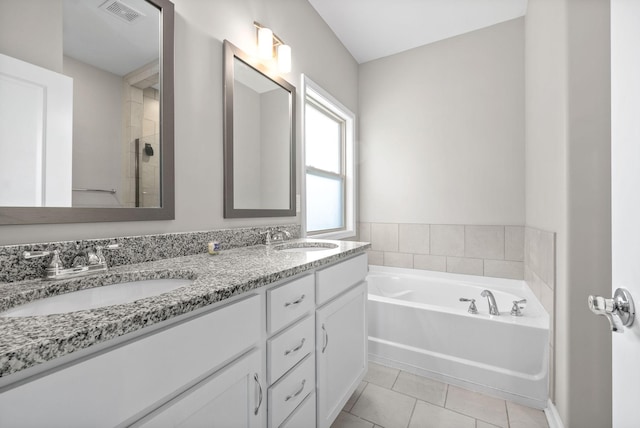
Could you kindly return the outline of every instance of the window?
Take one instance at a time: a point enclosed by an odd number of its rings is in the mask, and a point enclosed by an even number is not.
[[[354,114],[308,78],[303,76],[304,117],[304,150],[305,172],[304,177],[305,201],[304,222],[308,236],[337,239],[355,236],[355,179]]]

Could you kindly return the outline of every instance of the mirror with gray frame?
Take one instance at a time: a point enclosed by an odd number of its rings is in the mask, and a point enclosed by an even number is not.
[[[295,87],[280,77],[270,72],[268,68],[226,40],[224,44],[224,195],[224,217],[230,218],[295,216]]]
[[[1,0],[0,15],[15,17],[0,28],[0,224],[62,223],[174,219],[173,60],[174,5],[167,0]]]

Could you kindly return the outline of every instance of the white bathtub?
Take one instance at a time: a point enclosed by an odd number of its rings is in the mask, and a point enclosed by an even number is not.
[[[524,281],[510,280],[407,269],[371,266],[368,278],[369,295],[368,302],[369,354],[370,360],[452,384],[495,395],[525,405],[542,409],[547,406],[548,384],[548,366],[549,316]],[[501,316],[489,316],[487,299],[480,296],[483,289],[492,290]],[[521,317],[510,316],[510,311],[514,300],[528,299]],[[475,298],[479,314],[473,315],[467,312],[469,304],[458,301],[460,297]]]

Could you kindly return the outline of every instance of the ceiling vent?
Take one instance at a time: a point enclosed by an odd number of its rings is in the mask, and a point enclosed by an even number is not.
[[[100,9],[119,19],[128,23],[132,24],[145,15],[129,6],[118,0],[108,0],[100,6]]]

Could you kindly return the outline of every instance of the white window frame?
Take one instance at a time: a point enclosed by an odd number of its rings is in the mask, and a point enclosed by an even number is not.
[[[356,154],[355,114],[303,73],[301,86],[302,124],[302,143],[301,158],[302,162],[301,193],[301,199],[302,211],[301,215],[303,236],[325,239],[342,239],[356,236]],[[307,174],[305,128],[307,97],[311,99],[344,121],[345,131],[345,148],[344,152],[345,184],[344,194],[345,220],[344,229],[308,234],[306,220],[306,178]]]

